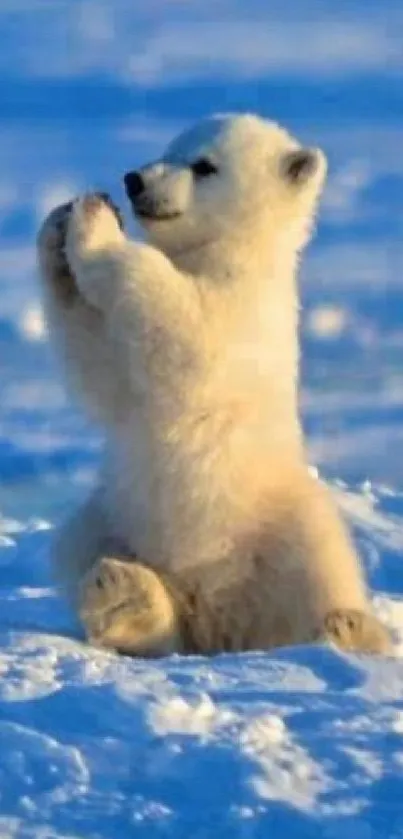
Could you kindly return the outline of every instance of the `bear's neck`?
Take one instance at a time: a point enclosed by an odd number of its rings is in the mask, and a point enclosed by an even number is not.
[[[204,246],[196,252],[184,254],[174,262],[183,270],[194,276],[201,291],[211,342],[220,348],[220,358],[233,359],[234,374],[239,384],[244,369],[246,383],[250,385],[255,382],[267,404],[275,405],[279,418],[279,428],[286,421],[289,429],[294,428],[296,440],[300,438],[298,410],[299,358],[299,298],[297,282],[297,254],[286,238],[283,244],[279,237],[271,240],[267,234],[262,248],[262,237],[253,248],[253,242],[229,237],[225,243],[221,240]],[[222,344],[226,341],[225,352]]]
[[[231,288],[231,294],[235,291],[234,286],[241,286],[245,279],[245,291],[249,296],[253,295],[253,287],[266,286],[276,280],[286,285],[287,281],[294,287],[297,269],[297,251],[291,247],[288,237],[272,236],[267,233],[263,236],[240,236],[236,230],[226,236],[171,255],[172,260],[180,271],[211,281],[217,286]]]

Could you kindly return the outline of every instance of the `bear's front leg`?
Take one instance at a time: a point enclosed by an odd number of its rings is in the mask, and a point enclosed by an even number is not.
[[[193,358],[198,352],[195,337],[200,334],[200,296],[197,286],[190,277],[178,271],[170,260],[159,250],[147,244],[129,241],[123,233],[120,218],[110,201],[101,194],[88,194],[74,202],[68,221],[66,239],[66,258],[83,296],[90,304],[101,311],[112,328],[122,336],[125,328],[131,341],[136,332],[144,342],[151,341],[153,354],[161,346],[161,335],[166,336],[161,355],[165,362],[171,354],[177,360],[179,348],[186,353],[187,365],[190,352]]]
[[[145,657],[164,656],[180,650],[178,619],[172,598],[160,577],[151,569],[136,561],[104,557],[99,560],[84,577],[81,587],[79,613],[90,643],[126,654]]]

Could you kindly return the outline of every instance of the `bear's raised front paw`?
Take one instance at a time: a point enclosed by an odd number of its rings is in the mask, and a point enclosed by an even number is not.
[[[45,248],[50,248],[59,250],[64,247],[68,218],[71,212],[74,203],[71,201],[63,204],[53,209],[46,218],[42,225],[39,232],[38,239],[39,246]]]
[[[74,201],[68,224],[67,241],[67,255],[69,260],[69,250],[73,254],[75,246],[79,243],[89,249],[115,244],[121,241],[124,227],[121,213],[107,193],[100,192],[86,194]]]
[[[112,558],[101,558],[87,574],[82,585],[79,612],[90,642],[97,646],[113,649],[127,654],[149,656],[169,654],[177,649],[176,618],[172,601],[163,583],[155,572],[135,561],[125,561]]]
[[[111,209],[114,214],[119,226],[122,231],[124,230],[124,222],[122,214],[119,208],[113,201],[111,197],[108,193],[104,192],[93,193],[93,198],[97,197],[101,202],[105,204]]]
[[[65,245],[68,222],[74,202],[67,202],[51,211],[40,228],[37,240],[39,257],[44,274],[61,300],[65,303],[71,303],[76,297],[78,290],[73,276],[68,265],[65,253]]]
[[[122,220],[119,212],[109,197],[104,193],[96,193],[86,194],[74,201],[68,220],[65,246],[67,261],[75,276],[83,296],[90,302],[94,303],[89,286],[93,285],[94,279],[92,273],[82,269],[82,262],[95,253],[118,248],[125,240]]]
[[[368,653],[389,653],[392,649],[392,641],[388,631],[373,614],[367,613],[353,609],[335,609],[327,614],[322,629],[319,633],[320,639],[331,643],[344,650]]]
[[[106,206],[111,210],[121,230],[123,230],[124,226],[122,214],[107,192],[96,192],[94,193],[89,193],[77,199],[74,203],[74,210],[78,207],[83,221],[90,223],[99,212]]]

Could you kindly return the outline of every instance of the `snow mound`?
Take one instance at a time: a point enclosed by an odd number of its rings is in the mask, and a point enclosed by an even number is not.
[[[374,591],[375,607],[396,635],[396,656],[389,658],[347,656],[326,647],[303,647],[211,658],[174,656],[162,661],[134,660],[89,648],[51,585],[48,566],[49,522],[39,519],[23,522],[0,518],[0,676],[0,836],[4,839],[74,839],[104,837],[232,837],[349,837],[364,839],[400,836],[403,763],[403,660],[400,655],[403,632],[403,602],[399,586],[403,524],[403,499],[391,491],[366,487],[359,491],[339,490],[340,502],[352,520]]]

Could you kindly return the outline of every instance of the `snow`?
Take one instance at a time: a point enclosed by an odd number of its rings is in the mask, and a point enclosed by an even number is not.
[[[359,0],[339,0],[338,6],[291,0],[216,2],[101,0],[3,0],[1,5],[0,224],[0,839],[108,839],[170,837],[177,839],[277,839],[398,839],[403,836],[403,293],[402,203],[403,157],[401,2],[389,0],[388,9]],[[73,616],[54,588],[49,569],[50,531],[91,487],[99,457],[99,435],[63,391],[60,372],[49,349],[36,278],[34,236],[45,211],[85,187],[105,188],[124,207],[121,173],[159,155],[180,129],[212,111],[255,110],[281,121],[309,143],[325,147],[330,161],[330,175],[316,238],[304,263],[301,281],[303,358],[302,407],[313,467],[328,479],[351,526],[367,572],[375,609],[394,634],[394,655],[387,658],[348,656],[318,645],[204,659],[131,660],[88,647]]]

